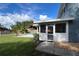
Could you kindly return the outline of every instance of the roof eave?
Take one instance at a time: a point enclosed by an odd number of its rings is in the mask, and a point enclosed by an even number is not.
[[[68,18],[66,19],[58,19],[54,20],[42,21],[34,22],[34,24],[46,23],[48,23],[53,22],[51,23],[62,22],[72,21],[76,18]]]

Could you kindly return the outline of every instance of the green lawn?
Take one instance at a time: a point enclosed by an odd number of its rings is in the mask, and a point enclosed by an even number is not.
[[[33,39],[31,38],[25,38],[17,37],[14,35],[2,35],[4,36],[0,36],[0,55],[5,56],[9,55],[8,56],[14,55],[12,56],[19,56],[19,55],[23,56],[28,55],[26,56],[31,55],[33,55],[34,50],[35,46],[34,47]]]

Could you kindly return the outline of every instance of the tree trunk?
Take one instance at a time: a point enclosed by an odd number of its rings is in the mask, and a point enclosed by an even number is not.
[[[16,32],[16,36],[20,36],[21,34],[20,30],[17,30]]]

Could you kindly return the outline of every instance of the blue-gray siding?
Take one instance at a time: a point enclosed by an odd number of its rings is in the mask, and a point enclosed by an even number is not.
[[[69,41],[72,42],[79,42],[79,3],[69,3],[71,4],[66,4],[66,6],[64,12],[63,12],[61,17],[59,18],[67,18],[74,17],[75,19],[73,22],[69,23]]]

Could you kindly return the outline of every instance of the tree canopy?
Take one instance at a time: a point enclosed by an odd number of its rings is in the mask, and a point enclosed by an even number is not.
[[[23,33],[28,32],[27,29],[29,26],[33,25],[33,21],[24,21],[22,22],[16,22],[16,24],[11,26],[11,27],[14,32],[18,32]]]

